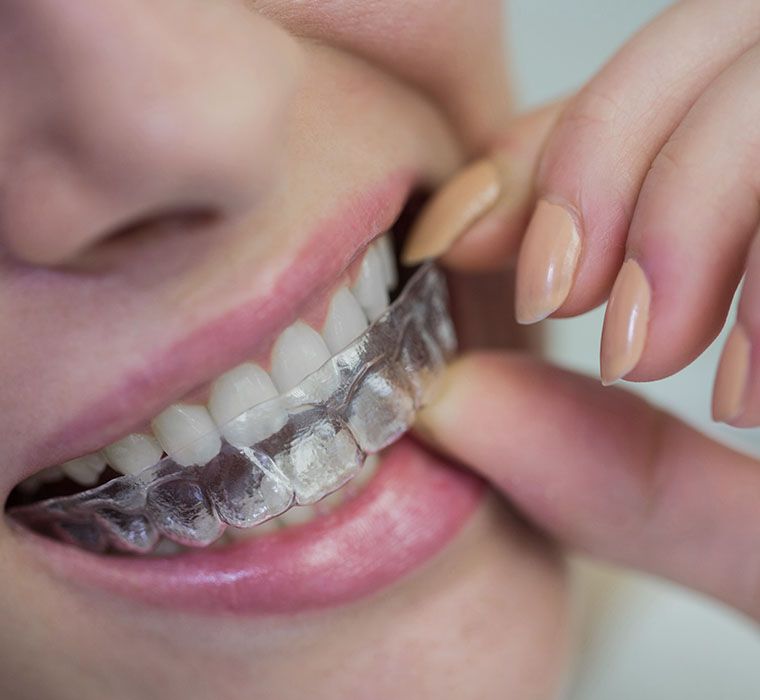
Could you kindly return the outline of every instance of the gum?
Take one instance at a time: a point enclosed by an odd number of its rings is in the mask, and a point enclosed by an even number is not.
[[[443,275],[432,263],[425,264],[413,276],[395,302],[359,338],[289,392],[253,408],[233,420],[266,421],[273,413],[286,416],[276,432],[250,446],[223,443],[220,453],[204,466],[183,467],[167,457],[135,476],[123,476],[72,496],[54,498],[9,510],[9,515],[33,530],[89,550],[149,553],[163,537],[186,546],[203,547],[217,540],[228,526],[251,528],[281,514],[296,504],[313,504],[342,486],[359,472],[367,455],[379,452],[406,432],[428,397],[433,382],[456,349],[456,337],[448,309],[448,296]]]

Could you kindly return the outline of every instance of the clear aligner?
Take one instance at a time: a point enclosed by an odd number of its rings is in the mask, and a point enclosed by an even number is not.
[[[272,416],[287,416],[279,430],[250,446],[223,443],[220,453],[206,465],[185,467],[167,457],[136,475],[121,476],[100,486],[70,496],[54,498],[10,509],[11,516],[31,529],[92,551],[116,550],[135,553],[149,553],[162,537],[187,546],[206,546],[220,537],[227,526],[250,528],[279,515],[295,504],[312,504],[337,489],[358,473],[368,454],[375,453],[397,440],[411,425],[434,380],[456,349],[455,333],[448,311],[448,297],[443,274],[430,262],[416,271],[396,301],[359,338],[289,392],[252,408],[231,421],[256,421],[263,425],[271,424]]]

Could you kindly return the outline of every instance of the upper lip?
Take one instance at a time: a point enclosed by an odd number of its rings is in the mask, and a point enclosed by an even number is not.
[[[179,340],[166,344],[157,339],[157,346],[146,350],[145,357],[136,369],[119,379],[116,390],[101,396],[76,412],[60,429],[42,438],[19,477],[19,481],[46,466],[62,462],[96,450],[143,424],[164,407],[250,356],[256,345],[271,339],[293,320],[315,292],[338,277],[348,266],[358,251],[391,226],[399,214],[414,184],[413,175],[398,172],[370,190],[356,195],[326,221],[320,222],[280,275],[272,289],[219,316],[205,320]]]

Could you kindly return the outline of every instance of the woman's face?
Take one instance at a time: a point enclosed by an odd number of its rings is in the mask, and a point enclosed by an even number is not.
[[[196,428],[176,405],[209,406],[214,379],[245,361],[255,361],[283,386],[313,339],[277,346],[283,330],[298,320],[323,333],[337,291],[355,282],[369,241],[391,227],[413,190],[431,189],[491,139],[508,114],[498,1],[424,0],[418,2],[185,0],[7,0],[0,5],[0,371],[3,387],[0,492],[4,501],[20,482],[50,466],[99,451],[129,434],[147,435],[148,443],[107,454],[111,464],[143,454]],[[31,534],[5,518],[0,525],[0,696],[11,698],[357,698],[550,698],[563,668],[566,620],[562,567],[555,555],[478,482],[408,439],[383,453],[377,473],[367,484],[310,519],[204,550],[147,557],[92,554]]]

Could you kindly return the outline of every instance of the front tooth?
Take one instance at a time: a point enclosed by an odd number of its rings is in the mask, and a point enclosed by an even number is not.
[[[333,296],[322,331],[322,335],[329,350],[334,354],[342,350],[360,335],[366,329],[368,322],[363,310],[356,298],[347,288],[342,287]]]
[[[279,405],[256,411],[251,408],[277,396],[278,392],[268,373],[260,367],[252,363],[244,363],[224,374],[215,381],[212,387],[208,405],[211,415],[227,441],[238,447],[249,446],[271,435],[283,426],[287,417],[285,411]]]
[[[304,378],[323,365],[330,357],[330,352],[322,338],[317,332],[305,323],[298,321],[283,331],[275,343],[272,353],[272,365],[271,374],[276,386],[280,392],[286,392],[298,385]]]
[[[61,466],[63,473],[73,480],[82,485],[88,486],[92,486],[99,480],[100,476],[106,465],[106,460],[102,454],[95,453],[65,462]]]
[[[369,247],[361,265],[358,276],[352,288],[354,294],[362,306],[370,320],[373,321],[379,317],[389,305],[389,298],[383,264],[380,254],[374,247]]]
[[[174,404],[166,409],[152,421],[152,428],[161,446],[174,461],[183,466],[200,465],[206,464],[218,454],[221,447],[221,440],[212,417],[205,406],[181,404]]]
[[[126,475],[134,475],[155,464],[161,459],[162,449],[158,442],[150,435],[137,433],[128,435],[105,448],[104,453],[108,462],[114,470]]]
[[[387,287],[391,291],[398,285],[398,275],[395,255],[391,238],[391,234],[386,234],[378,240],[376,245],[382,261]]]

